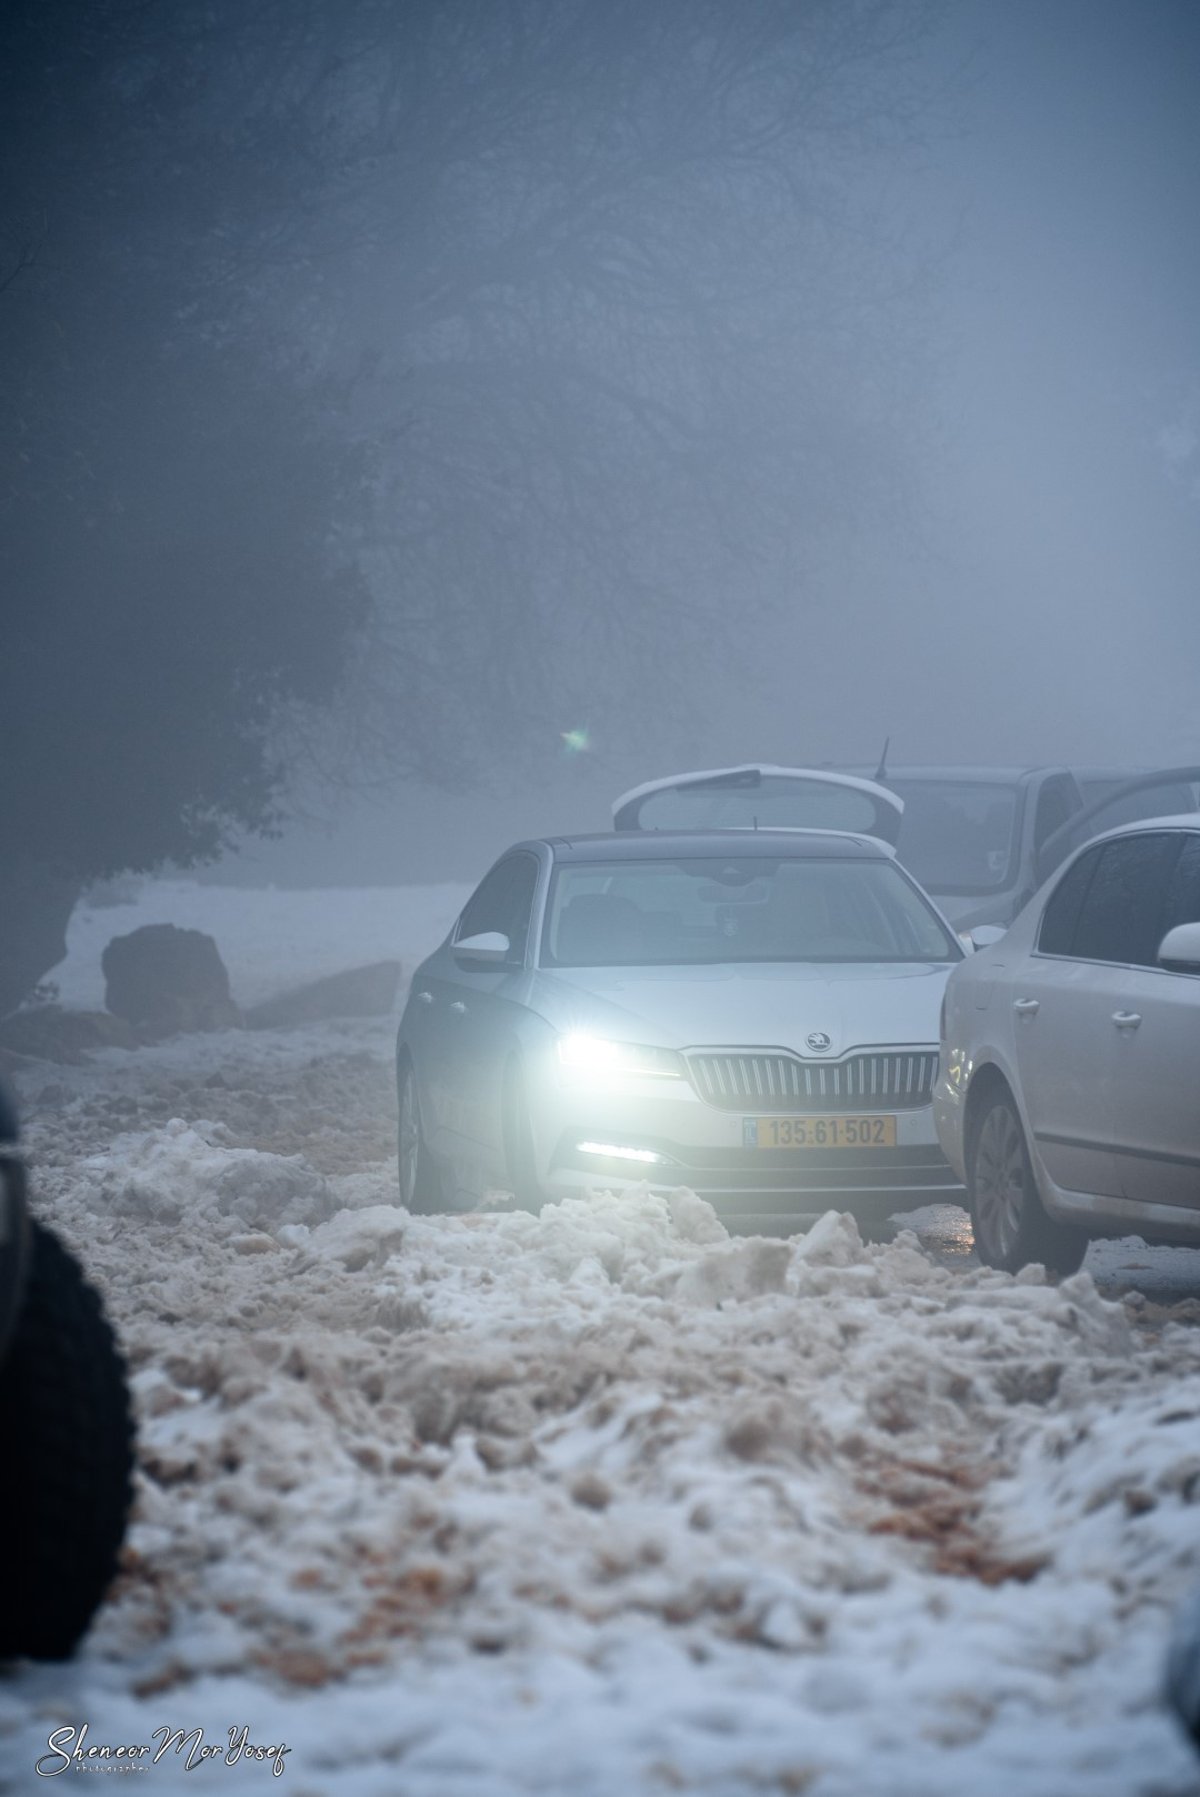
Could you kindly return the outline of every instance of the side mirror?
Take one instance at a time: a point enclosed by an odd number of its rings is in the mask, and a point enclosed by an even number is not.
[[[452,952],[457,960],[469,966],[482,967],[500,966],[508,960],[510,953],[510,942],[508,937],[502,933],[493,931],[481,933],[461,940],[454,944]]]
[[[1167,932],[1159,946],[1157,959],[1160,964],[1173,970],[1200,974],[1200,922],[1179,924]]]
[[[1002,939],[1006,932],[1004,926],[981,924],[973,927],[970,931],[966,933],[971,946],[975,950],[981,950],[990,947]]]

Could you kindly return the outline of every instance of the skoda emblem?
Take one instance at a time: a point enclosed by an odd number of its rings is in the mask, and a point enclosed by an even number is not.
[[[823,1053],[829,1050],[831,1046],[831,1039],[829,1035],[823,1032],[812,1032],[806,1038],[806,1046],[815,1053]]]

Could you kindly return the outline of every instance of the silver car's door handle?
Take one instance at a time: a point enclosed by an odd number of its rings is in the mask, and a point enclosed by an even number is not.
[[[433,1003],[433,996],[431,992],[423,989],[418,991],[415,996],[418,1002],[428,1005]]]
[[[452,1012],[461,1015],[466,1014],[468,1008],[464,1002],[460,1001],[452,1001],[449,1008]]]
[[[1017,1014],[1031,1016],[1037,1013],[1040,1001],[1033,998],[1014,1000],[1013,1009]]]
[[[1123,1030],[1134,1030],[1140,1025],[1141,1017],[1139,1013],[1118,1011],[1112,1014],[1112,1021],[1117,1028]]]

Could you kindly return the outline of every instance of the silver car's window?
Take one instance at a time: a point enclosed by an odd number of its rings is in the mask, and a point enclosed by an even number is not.
[[[1081,909],[1098,862],[1101,850],[1097,849],[1084,854],[1067,869],[1052,892],[1044,910],[1037,947],[1042,954],[1068,957],[1072,955],[1076,927]]]
[[[524,957],[532,906],[538,875],[538,864],[532,855],[521,853],[508,856],[489,872],[466,905],[456,931],[456,940],[490,932],[498,932],[508,937],[510,944],[510,960],[521,961]]]
[[[969,896],[997,891],[1010,884],[1018,809],[1018,788],[1000,783],[963,780],[908,780],[889,777],[888,784],[905,803],[897,850],[901,863],[931,892]]]
[[[958,960],[962,952],[923,897],[890,861],[725,858],[568,864],[558,868],[552,877],[543,936],[542,963],[550,966],[673,965],[781,961],[842,962],[926,962]]]
[[[1070,935],[1070,946],[1056,951],[1081,960],[1154,967],[1161,938],[1165,893],[1180,851],[1181,839],[1177,833],[1157,832],[1115,838],[1081,859],[1090,866],[1090,875]],[[1046,948],[1046,924],[1051,921],[1049,907],[1039,945]],[[1080,864],[1075,864],[1055,893],[1061,892]]]
[[[1163,935],[1176,926],[1185,923],[1200,922],[1200,834],[1187,834],[1166,891],[1161,927]]]

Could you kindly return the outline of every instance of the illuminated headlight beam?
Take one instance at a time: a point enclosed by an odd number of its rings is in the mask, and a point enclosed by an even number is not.
[[[563,1070],[587,1077],[623,1075],[682,1078],[684,1074],[682,1059],[674,1050],[614,1040],[581,1032],[572,1032],[558,1039],[558,1058]]]

